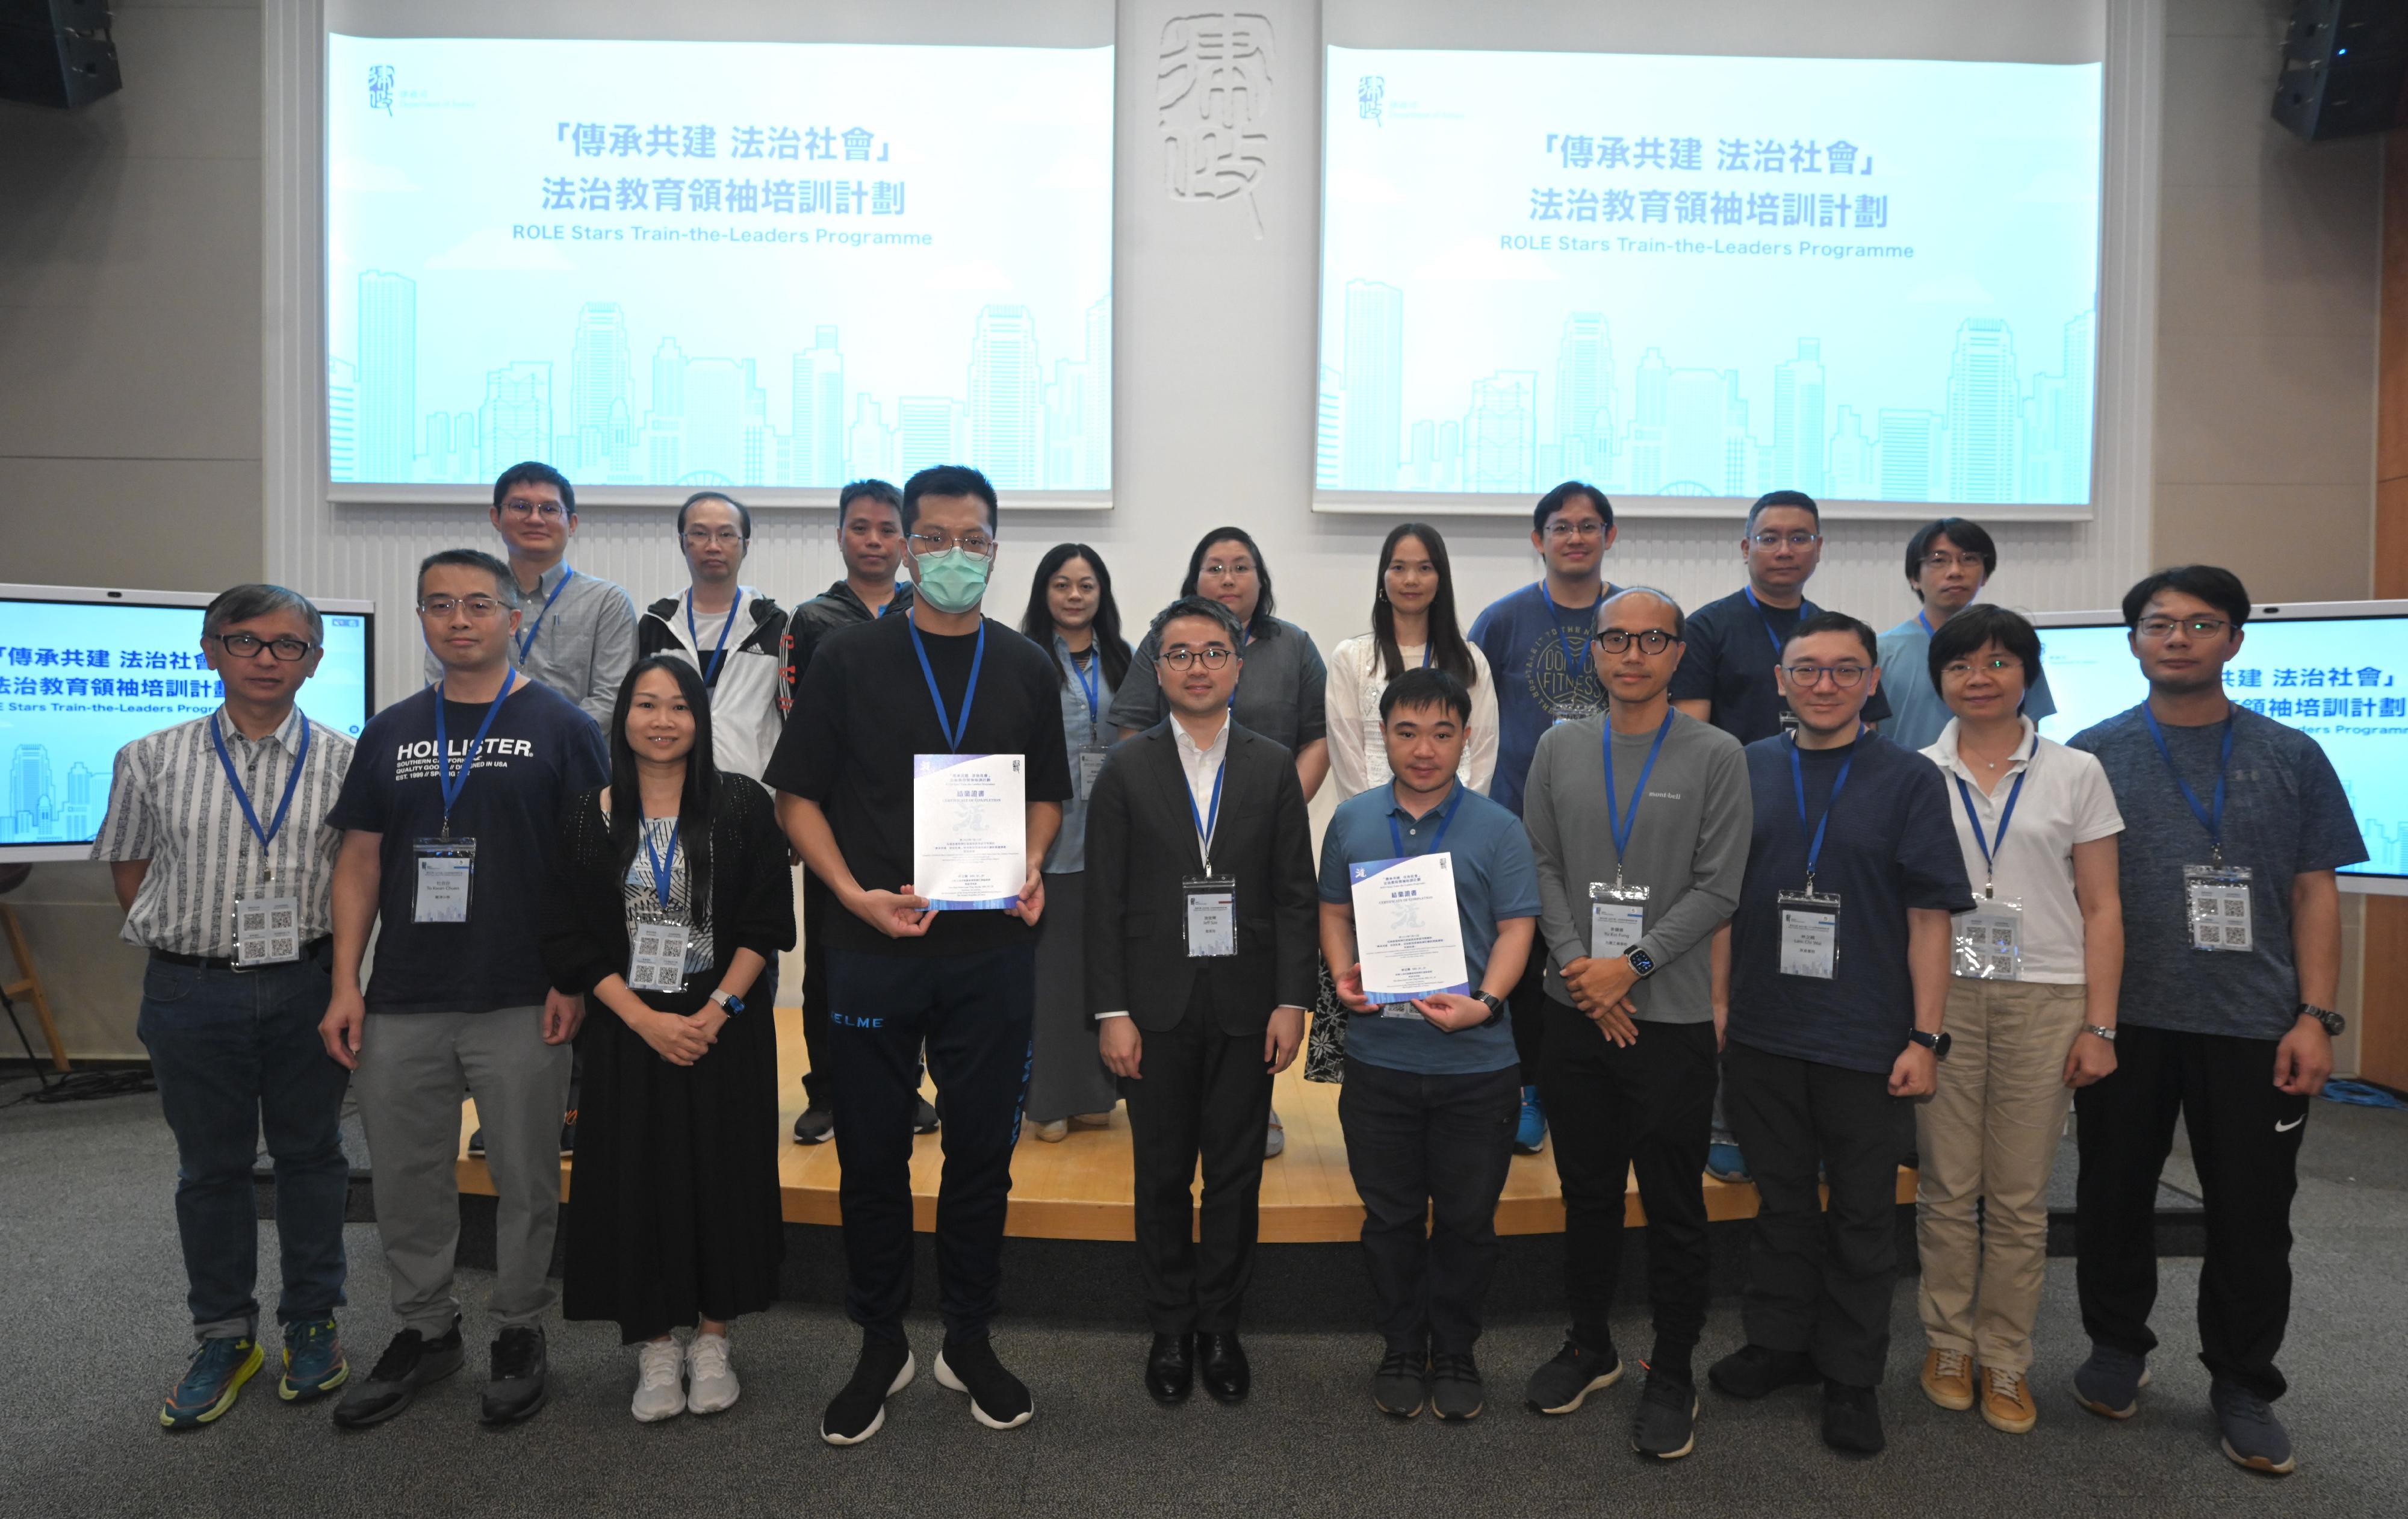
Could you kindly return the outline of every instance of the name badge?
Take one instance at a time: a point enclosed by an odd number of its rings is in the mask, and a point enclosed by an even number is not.
[[[419,924],[452,923],[465,924],[468,918],[476,846],[473,838],[419,839],[415,845],[417,874],[413,918]]]
[[[1953,974],[1960,978],[2008,981],[2020,981],[2020,945],[2023,912],[2019,898],[1983,898],[1974,910],[1953,918]]]
[[[1784,706],[1779,714],[1780,730],[1783,735],[1794,734],[1800,726],[1799,718],[1795,712]]]
[[[1090,746],[1080,749],[1076,757],[1076,798],[1083,802],[1092,798],[1095,786],[1110,751],[1104,747]]]
[[[2183,867],[2192,948],[2214,952],[2250,952],[2254,947],[2251,893],[2253,875],[2252,867],[2211,865]]]
[[[686,977],[684,966],[692,930],[684,924],[638,921],[633,927],[630,967],[627,979],[630,987],[639,991],[676,992],[681,990]]]
[[[1620,957],[1639,942],[1644,928],[1644,909],[1652,889],[1643,885],[1594,882],[1588,888],[1592,906],[1590,953],[1592,958]]]
[[[1570,706],[1554,709],[1550,726],[1584,720],[1596,714],[1596,709],[1584,706]]]
[[[237,898],[234,908],[236,948],[233,962],[238,969],[292,962],[299,959],[299,910],[297,897]]]
[[[1229,878],[1190,878],[1183,882],[1185,950],[1189,957],[1228,957],[1237,954],[1234,880]]]
[[[1808,891],[1779,894],[1776,899],[1781,924],[1779,951],[1781,973],[1824,980],[1834,979],[1838,943],[1837,935],[1841,899],[1835,895]]]

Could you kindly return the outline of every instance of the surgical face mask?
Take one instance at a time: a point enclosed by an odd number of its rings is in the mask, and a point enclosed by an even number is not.
[[[912,580],[916,595],[942,613],[955,614],[970,611],[982,602],[992,567],[992,558],[981,558],[956,547],[916,557]]]

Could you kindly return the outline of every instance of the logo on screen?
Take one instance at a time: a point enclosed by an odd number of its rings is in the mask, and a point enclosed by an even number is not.
[[[1358,118],[1382,122],[1384,93],[1384,76],[1364,76],[1358,78],[1357,92]]]
[[[368,109],[382,110],[390,117],[394,114],[394,71],[391,64],[371,64],[368,70],[367,87]]]

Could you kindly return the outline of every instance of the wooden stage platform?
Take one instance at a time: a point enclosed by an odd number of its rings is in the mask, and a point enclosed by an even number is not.
[[[1062,1143],[1042,1143],[1026,1128],[1014,1155],[1008,1236],[1104,1241],[1133,1240],[1130,1140],[1125,1107],[1105,1129],[1073,1128]],[[1352,1242],[1359,1234],[1363,1211],[1349,1173],[1338,1115],[1338,1086],[1303,1081],[1301,1059],[1276,1081],[1275,1106],[1286,1127],[1286,1151],[1266,1163],[1261,1198],[1261,1239],[1273,1243]],[[800,1078],[806,1066],[798,1007],[777,1008],[781,1110],[778,1118],[784,1218],[789,1224],[839,1225],[838,1147],[793,1144],[790,1130],[804,1103]],[[1565,1217],[1551,1154],[1514,1156],[1497,1215],[1501,1235],[1560,1233]],[[916,1139],[912,1171],[916,1227],[932,1232],[942,1157],[939,1134]],[[1708,1180],[1704,1183],[1710,1217],[1717,1222],[1753,1217],[1757,1201],[1754,1187]],[[491,1196],[494,1190],[484,1164],[464,1153],[475,1119],[473,1104],[465,1105],[457,1174],[463,1193]],[[1897,1196],[1902,1205],[1914,1199],[1916,1173],[1901,1167]],[[1645,1221],[1633,1182],[1627,1201],[1627,1223],[1636,1227]],[[570,1193],[574,1162],[563,1162],[563,1196]]]

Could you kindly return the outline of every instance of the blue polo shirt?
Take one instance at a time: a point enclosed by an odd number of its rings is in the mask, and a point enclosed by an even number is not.
[[[1349,866],[1399,856],[1389,824],[1393,818],[1408,856],[1426,852],[1447,807],[1460,800],[1442,843],[1453,858],[1461,931],[1469,978],[1475,989],[1484,976],[1499,920],[1538,917],[1541,907],[1532,847],[1519,819],[1501,804],[1458,784],[1452,795],[1418,821],[1397,803],[1393,784],[1373,788],[1339,805],[1326,831],[1321,857],[1320,896],[1325,902],[1346,905],[1352,901]],[[1402,1016],[1354,1015],[1346,1027],[1349,1058],[1415,1074],[1476,1074],[1509,1068],[1519,1061],[1508,1017],[1483,1027],[1448,1034],[1404,1009]]]
[[[1931,637],[1919,616],[1906,620],[1879,636],[1877,642],[1881,677],[1880,694],[1885,698],[1893,715],[1881,723],[1882,735],[1904,749],[1920,751],[1936,742],[1953,715],[1932,682],[1928,663]],[[2021,710],[2036,723],[2056,712],[2044,668],[2028,689]]]

